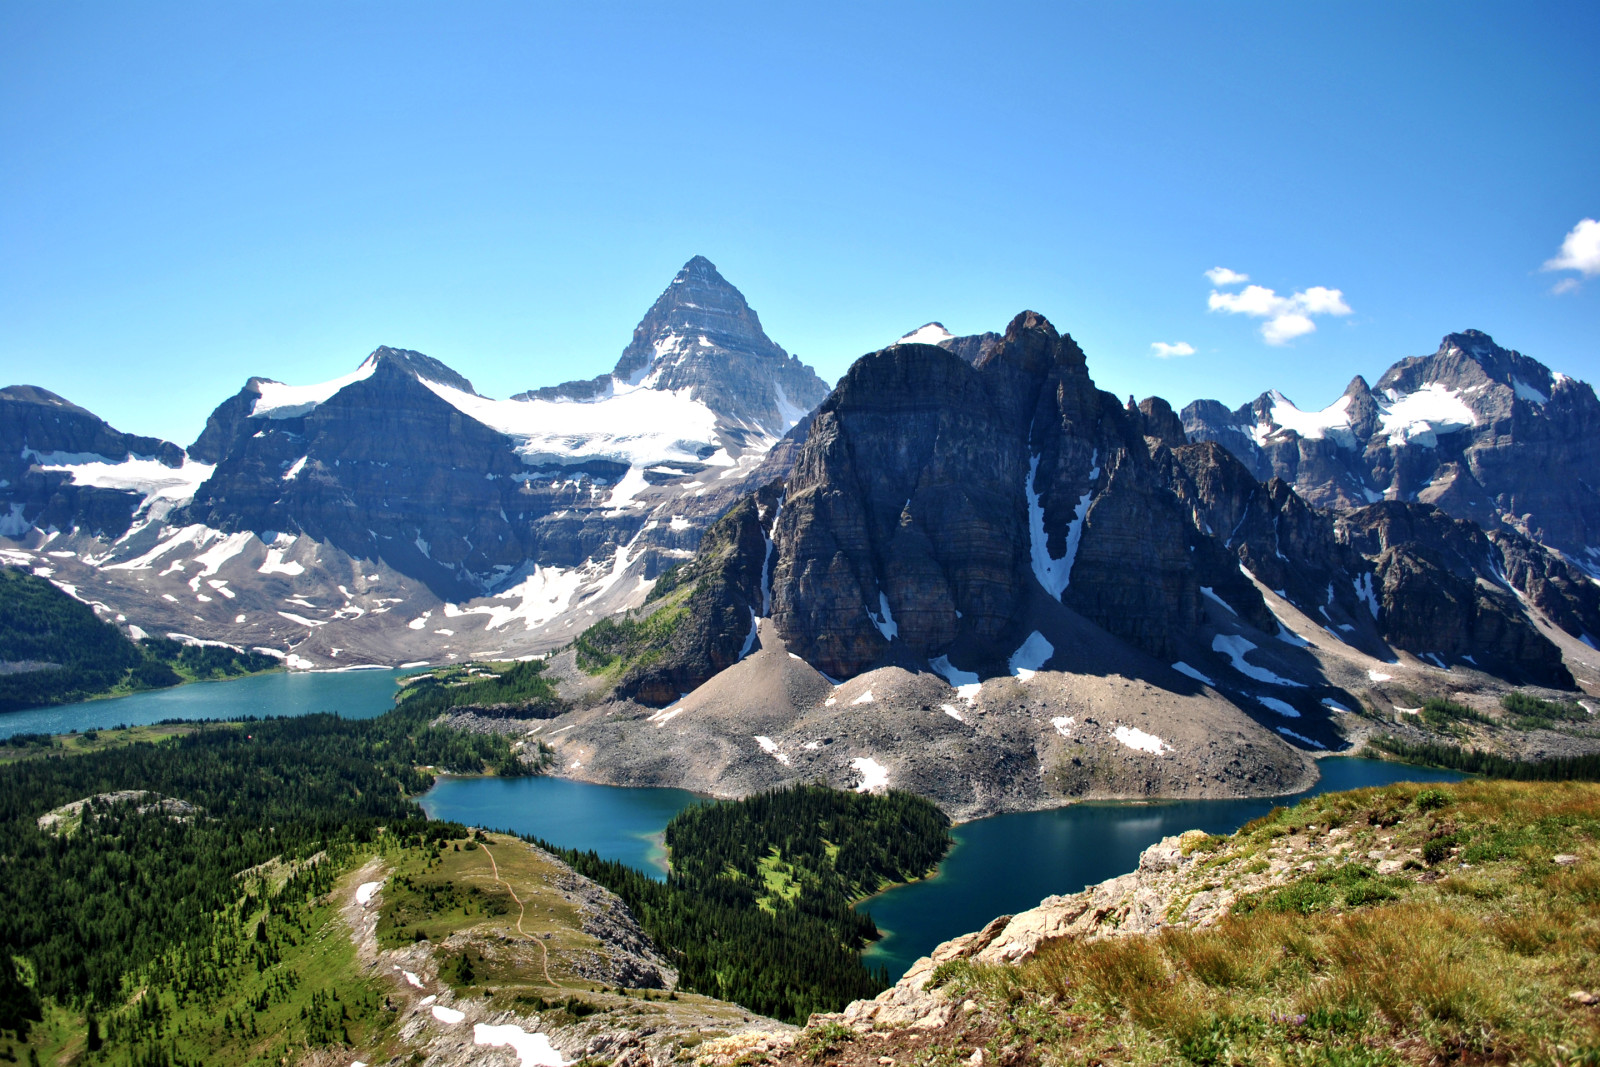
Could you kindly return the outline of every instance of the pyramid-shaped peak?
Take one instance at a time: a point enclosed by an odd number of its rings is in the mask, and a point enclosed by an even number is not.
[[[416,377],[471,394],[476,393],[470,381],[437,359],[416,351],[381,345],[370,354],[363,366],[370,362],[376,367],[388,364]]]

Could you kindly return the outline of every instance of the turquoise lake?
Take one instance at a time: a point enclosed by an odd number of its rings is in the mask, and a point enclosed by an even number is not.
[[[1322,779],[1314,789],[1292,797],[1234,800],[1080,804],[1049,811],[998,815],[954,828],[954,846],[931,879],[883,892],[859,906],[873,917],[886,936],[863,954],[868,966],[885,968],[893,979],[943,940],[981,928],[994,917],[1031,908],[1046,896],[1069,893],[1134,868],[1140,851],[1164,837],[1192,828],[1224,834],[1280,805],[1318,793],[1408,781],[1458,780],[1462,775],[1365,759],[1335,758],[1321,760]],[[610,787],[545,777],[512,779],[444,777],[419,801],[431,817],[535,836],[558,846],[590,850],[662,878],[666,870],[660,835],[673,814],[705,798],[680,789]],[[376,670],[338,673],[275,673],[222,682],[200,683],[125,697],[0,715],[0,738],[21,732],[61,733],[169,720],[228,719],[331,711],[350,718],[370,718],[390,708],[400,671]]]
[[[347,718],[371,718],[391,708],[401,671],[384,669],[337,672],[274,672],[224,681],[195,683],[121,697],[0,714],[0,739],[19,733],[63,733],[128,725],[147,725],[167,720],[222,720],[270,716],[296,716],[332,710]]]

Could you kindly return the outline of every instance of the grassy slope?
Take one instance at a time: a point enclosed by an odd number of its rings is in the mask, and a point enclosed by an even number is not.
[[[895,1033],[886,1041],[867,1041],[835,1024],[811,1028],[790,1059],[870,1064],[886,1053],[920,1064],[956,1064],[981,1047],[988,1063],[1215,1064],[1600,1063],[1600,1009],[1569,997],[1574,990],[1600,993],[1600,786],[1472,781],[1449,786],[1400,785],[1317,797],[1253,823],[1232,836],[1195,842],[1206,853],[1168,914],[1176,919],[1194,892],[1243,882],[1270,862],[1288,860],[1298,875],[1288,883],[1244,896],[1221,923],[1202,929],[1165,928],[1160,934],[1051,942],[1019,967],[946,963],[935,975],[948,997],[973,1007],[938,1034]],[[1399,868],[1379,875],[1372,852]],[[1554,863],[1557,854],[1578,857],[1571,865]]]

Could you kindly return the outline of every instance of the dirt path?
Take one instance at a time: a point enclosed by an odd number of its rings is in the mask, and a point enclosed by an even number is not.
[[[519,916],[515,926],[520,936],[527,937],[522,925],[526,910],[525,904],[517,895],[511,885],[499,876],[497,863],[492,853],[486,845],[480,843],[480,847],[490,859],[495,880],[506,887],[513,899],[519,906]],[[548,968],[548,949],[543,939],[537,939],[543,954],[543,971],[547,984],[554,988],[558,988],[551,978]]]

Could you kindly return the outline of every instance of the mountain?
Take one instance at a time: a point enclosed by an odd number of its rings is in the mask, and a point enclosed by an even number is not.
[[[1301,410],[1275,390],[1232,412],[1216,401],[1198,400],[1183,409],[1184,428],[1192,440],[1217,440],[1260,478],[1280,477],[1314,506],[1346,508],[1384,500],[1426,502],[1490,530],[1511,529],[1555,549],[1575,563],[1600,574],[1600,446],[1600,406],[1590,385],[1551,371],[1533,358],[1500,347],[1485,333],[1470,330],[1445,336],[1434,355],[1404,359],[1392,365],[1372,388],[1358,375],[1338,400],[1320,411]]]
[[[256,376],[215,409],[187,453],[168,443],[129,438],[50,393],[17,386],[0,397],[21,469],[0,492],[19,562],[49,545],[59,582],[85,588],[143,628],[272,649],[296,666],[453,659],[478,653],[525,654],[564,643],[590,620],[640,602],[658,573],[692,554],[701,532],[753,484],[764,484],[794,453],[788,434],[827,393],[825,382],[766,336],[755,312],[706,258],[694,257],[652,305],[610,376],[496,400],[479,395],[470,381],[432,356],[381,346],[348,375],[302,387]]]
[[[619,784],[672,784],[723,795],[822,778],[849,789],[908,783],[961,818],[1094,796],[1207,796],[1293,791],[1311,770],[1303,753],[1343,748],[1378,721],[1415,715],[1430,697],[1484,701],[1518,684],[1571,691],[1575,667],[1593,677],[1600,589],[1558,554],[1514,530],[1485,531],[1426,502],[1383,501],[1337,512],[1311,506],[1282,478],[1261,479],[1217,441],[1189,441],[1177,414],[1159,397],[1126,404],[1094,386],[1082,348],[1039,315],[1025,311],[971,363],[942,343],[901,342],[860,358],[813,415],[788,476],[734,507],[661,597],[588,631],[552,667],[583,699],[557,722],[510,723],[552,739],[569,774]],[[1584,742],[1497,728],[1492,741],[1516,751]]]

